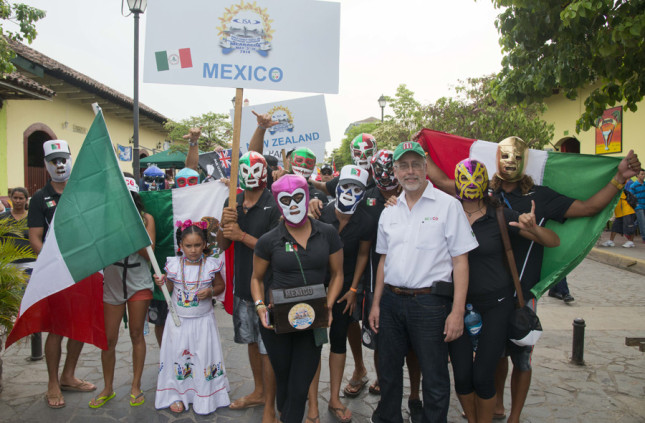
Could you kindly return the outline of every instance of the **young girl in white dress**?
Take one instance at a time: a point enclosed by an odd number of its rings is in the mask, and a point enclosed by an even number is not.
[[[160,364],[155,403],[157,409],[170,407],[171,411],[179,414],[192,403],[196,414],[208,414],[220,407],[224,407],[230,404],[228,393],[230,389],[224,365],[218,329],[213,310],[212,298],[225,290],[225,284],[220,273],[222,262],[212,257],[208,257],[206,225],[188,220],[184,222],[177,222],[177,241],[180,248],[177,257],[168,257],[165,268],[166,274],[160,279],[155,276],[155,281],[160,287],[164,282],[172,293],[172,304],[180,318],[181,326],[176,327],[169,312],[165,325],[160,352]]]

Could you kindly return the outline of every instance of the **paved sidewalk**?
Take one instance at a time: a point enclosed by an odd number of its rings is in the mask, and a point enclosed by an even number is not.
[[[534,369],[532,386],[523,415],[523,422],[645,422],[645,355],[635,347],[624,346],[626,336],[645,336],[645,299],[644,280],[642,275],[586,259],[570,276],[569,284],[576,301],[570,304],[544,296],[540,302],[538,311],[545,331],[533,356]],[[65,393],[66,408],[52,411],[45,405],[46,370],[44,361],[27,362],[30,350],[28,337],[2,353],[4,362],[4,391],[0,396],[0,421],[5,422],[196,422],[261,422],[262,407],[239,411],[223,408],[208,416],[199,416],[190,411],[176,415],[167,410],[154,410],[154,401],[159,351],[152,333],[146,337],[148,349],[142,387],[146,395],[146,403],[139,407],[130,407],[128,403],[129,394],[131,345],[127,333],[122,329],[118,347],[115,381],[117,397],[100,409],[92,410],[87,405],[93,393]],[[232,399],[248,394],[253,386],[245,347],[234,344],[231,318],[219,307],[216,312],[221,334]],[[89,380],[102,388],[100,351],[92,346],[86,346],[79,362],[77,376]],[[586,319],[585,350],[585,366],[570,365],[572,322],[577,316]],[[367,422],[379,399],[365,391],[357,398],[344,400],[354,414],[353,422]],[[320,415],[322,423],[335,422],[326,409],[329,396],[328,345],[323,350],[323,368],[320,385]],[[597,248],[601,257],[610,253],[645,261],[645,244],[637,243],[637,249]],[[452,392],[449,422],[462,422],[456,396]],[[372,352],[364,348],[370,379],[375,376]],[[350,376],[354,365],[349,353],[345,376]],[[407,418],[407,398],[403,398],[402,407]],[[510,397],[507,384],[505,403],[510,406]],[[406,393],[409,388],[406,374]]]

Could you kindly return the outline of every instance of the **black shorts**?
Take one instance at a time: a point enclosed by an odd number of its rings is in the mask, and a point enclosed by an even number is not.
[[[635,232],[635,220],[636,214],[630,214],[619,218],[615,218],[615,219],[612,225],[611,231],[617,233],[624,235],[633,235]]]
[[[152,299],[149,307],[148,314],[148,322],[156,325],[157,326],[164,326],[168,313],[168,306],[165,300]]]

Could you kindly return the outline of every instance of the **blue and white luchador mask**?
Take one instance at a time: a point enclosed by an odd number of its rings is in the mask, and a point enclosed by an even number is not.
[[[143,173],[143,180],[141,188],[142,191],[154,191],[163,190],[165,187],[165,174],[159,167],[152,165],[146,169]]]
[[[335,207],[340,213],[347,214],[353,214],[365,194],[368,172],[360,167],[353,165],[347,165],[342,168],[338,184],[336,188],[336,196]]]

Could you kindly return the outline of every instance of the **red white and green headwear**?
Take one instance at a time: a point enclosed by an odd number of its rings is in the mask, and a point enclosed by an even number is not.
[[[368,171],[370,170],[370,162],[371,158],[377,151],[377,146],[375,138],[371,134],[361,133],[353,139],[350,145],[350,150],[354,164]]]
[[[457,196],[460,200],[473,201],[477,201],[484,198],[487,194],[489,180],[486,167],[482,162],[472,159],[466,159],[461,161],[456,165],[455,172],[455,181]]]
[[[316,157],[311,149],[302,147],[297,149],[291,154],[290,159],[291,168],[294,174],[302,176],[307,180],[311,175],[315,167],[316,161]]]
[[[267,164],[265,159],[262,154],[254,151],[249,151],[242,156],[239,160],[239,170],[238,175],[241,188],[245,190],[262,189],[266,187],[267,183]]]
[[[399,185],[398,181],[394,173],[393,158],[393,152],[390,150],[380,150],[371,158],[371,164],[372,174],[378,188],[385,191],[395,190]]]

